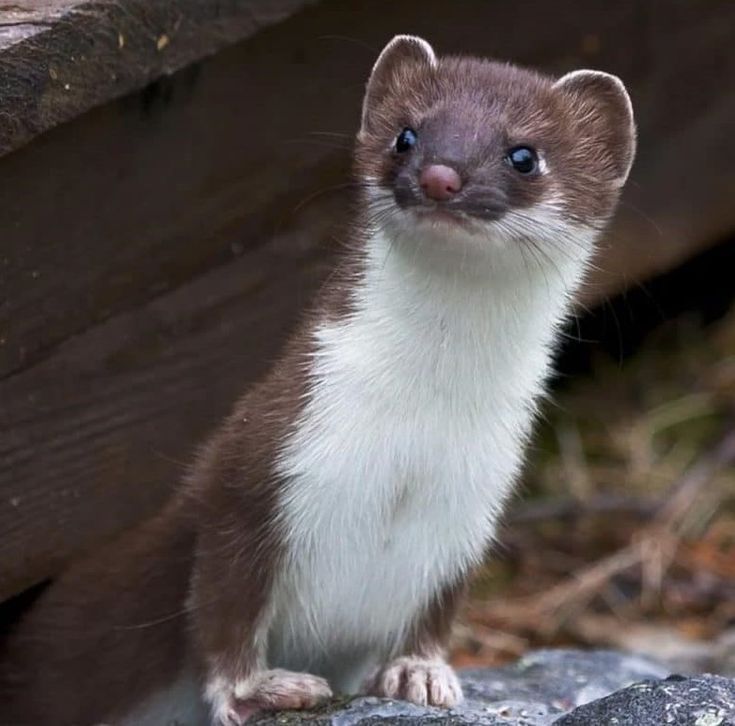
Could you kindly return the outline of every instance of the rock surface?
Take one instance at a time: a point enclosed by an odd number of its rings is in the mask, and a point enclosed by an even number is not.
[[[662,681],[648,681],[636,684],[578,708],[554,722],[556,726],[588,726],[592,724],[608,724],[618,726],[663,726],[668,723],[677,726],[735,726],[735,683],[732,679],[711,675],[690,677],[672,676]]]
[[[511,666],[494,669],[471,669],[460,672],[466,699],[461,707],[448,711],[375,698],[361,698],[333,703],[321,710],[307,714],[283,713],[259,719],[256,723],[270,726],[302,723],[323,726],[355,726],[359,724],[418,724],[422,726],[437,724],[495,726],[575,726],[601,724],[620,726],[659,726],[666,724],[701,726],[724,726],[735,723],[735,693],[735,681],[711,676],[684,678],[676,676],[664,681],[669,673],[664,667],[641,657],[608,651],[541,650],[529,654]]]

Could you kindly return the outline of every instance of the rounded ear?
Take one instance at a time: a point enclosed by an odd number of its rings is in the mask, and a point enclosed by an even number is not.
[[[383,96],[398,72],[402,68],[407,64],[422,65],[432,68],[436,66],[437,60],[431,45],[420,37],[408,35],[396,35],[383,49],[373,67],[367,86],[362,108],[361,134],[369,129],[371,120],[371,112]]]
[[[611,180],[621,185],[626,181],[635,156],[636,140],[636,131],[631,101],[625,86],[618,77],[604,72],[591,70],[578,70],[564,75],[555,84],[555,88],[561,91],[572,101],[573,111],[583,123],[583,128],[589,131],[589,139],[591,143],[600,145],[605,168],[610,172]]]

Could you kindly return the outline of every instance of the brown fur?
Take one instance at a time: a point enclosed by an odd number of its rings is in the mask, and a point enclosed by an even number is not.
[[[46,591],[12,637],[0,673],[0,725],[35,726],[50,724],[86,726],[126,710],[132,696],[146,693],[173,680],[187,660],[185,598],[193,548],[194,533],[177,506],[170,506],[159,516],[142,525],[136,532],[110,544],[101,552],[75,565]]]
[[[307,391],[307,371],[309,344],[303,330],[291,343],[284,357],[262,384],[241,400],[225,423],[204,448],[186,488],[186,494],[198,518],[198,533],[189,604],[192,632],[199,651],[203,654],[203,665],[234,678],[245,678],[264,655],[253,646],[261,611],[265,608],[281,549],[281,538],[273,519],[276,495],[280,484],[272,469],[280,442],[286,437],[299,412]]]
[[[280,483],[272,466],[308,395],[309,335],[316,321],[350,315],[352,290],[362,268],[361,247],[371,213],[365,204],[358,207],[346,254],[319,297],[313,313],[294,336],[269,376],[237,403],[229,417],[202,450],[179,496],[160,516],[88,560],[73,567],[46,591],[12,636],[2,672],[3,696],[0,724],[86,726],[123,712],[155,689],[173,680],[182,665],[192,663],[208,675],[244,679],[265,662],[264,639],[258,637],[282,551],[282,538],[273,517]],[[398,43],[381,61],[369,83],[355,162],[357,178],[391,193],[399,208],[422,203],[416,179],[423,163],[449,163],[463,175],[463,192],[446,205],[471,216],[492,220],[511,207],[528,207],[543,197],[552,182],[565,190],[565,210],[572,219],[599,225],[610,213],[633,154],[634,137],[619,90],[604,79],[572,81],[559,88],[552,79],[507,65],[468,58],[444,58],[435,69],[417,44]],[[438,593],[430,607],[418,616],[403,649],[406,655],[435,655],[446,642],[464,582],[457,582]],[[554,175],[522,179],[502,161],[509,146],[530,144],[544,151]],[[420,144],[415,154],[403,157],[389,151],[396,135],[406,125],[419,130]]]
[[[450,636],[452,625],[457,613],[458,608],[467,590],[467,580],[463,579],[452,584],[446,586],[438,593],[425,611],[419,616],[404,645],[404,653],[426,657],[434,657],[445,648]]]

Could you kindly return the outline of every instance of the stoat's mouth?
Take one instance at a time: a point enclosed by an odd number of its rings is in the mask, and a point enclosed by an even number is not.
[[[466,232],[471,233],[477,231],[478,224],[468,215],[460,211],[448,209],[440,206],[434,207],[421,207],[413,209],[418,223],[429,224],[432,226],[444,226],[450,229],[461,229]]]

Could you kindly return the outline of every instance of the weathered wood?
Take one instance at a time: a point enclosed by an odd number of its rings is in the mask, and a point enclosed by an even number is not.
[[[308,4],[310,0],[130,0],[15,0],[11,3],[0,2],[0,155],[18,147],[39,133],[77,116],[95,106],[142,87],[162,75],[175,71],[279,21]]]
[[[575,2],[503,4],[478,1],[331,2],[314,6],[187,71],[55,129],[0,160],[0,488],[0,598],[54,573],[62,563],[152,511],[175,483],[195,444],[251,379],[263,371],[325,267],[329,249],[318,244],[342,205],[340,191],[328,189],[346,181],[347,145],[355,127],[363,81],[380,45],[395,31],[424,33],[441,50],[490,53],[560,72],[582,65],[619,73],[631,86],[640,124],[640,155],[619,216],[600,262],[603,270],[589,286],[589,301],[643,275],[666,268],[734,229],[735,148],[731,143],[735,98],[721,90],[735,85],[735,57],[730,51],[729,29],[735,26],[735,4],[712,2],[637,3]],[[293,215],[294,207],[320,190],[324,191]]]
[[[177,484],[192,455],[194,442],[200,440],[241,393],[243,382],[256,378],[274,357],[294,314],[326,271],[323,251],[313,240],[326,237],[332,222],[323,214],[303,213],[266,250],[244,253],[239,260],[217,269],[129,313],[122,314],[59,346],[52,357],[0,384],[0,493],[0,562],[0,598],[51,573],[69,557],[92,542],[102,540],[156,507]]]
[[[335,149],[347,147],[344,142],[310,135],[308,131],[351,127],[359,109],[357,98],[346,101],[332,90],[335,80],[348,85],[355,72],[349,68],[329,69],[334,60],[323,44],[300,45],[298,24],[282,37],[257,39],[227,51],[212,61],[152,86],[135,96],[90,112],[75,123],[54,129],[29,145],[0,160],[0,229],[13,231],[4,237],[0,257],[1,292],[0,325],[0,377],[41,361],[59,341],[180,284],[200,272],[233,259],[232,249],[265,244],[285,216],[317,184],[335,183],[336,177],[314,169],[319,165],[334,166]],[[265,221],[262,213],[279,198],[282,208]],[[295,124],[293,108],[304,109]],[[312,55],[313,63],[300,62]]]

